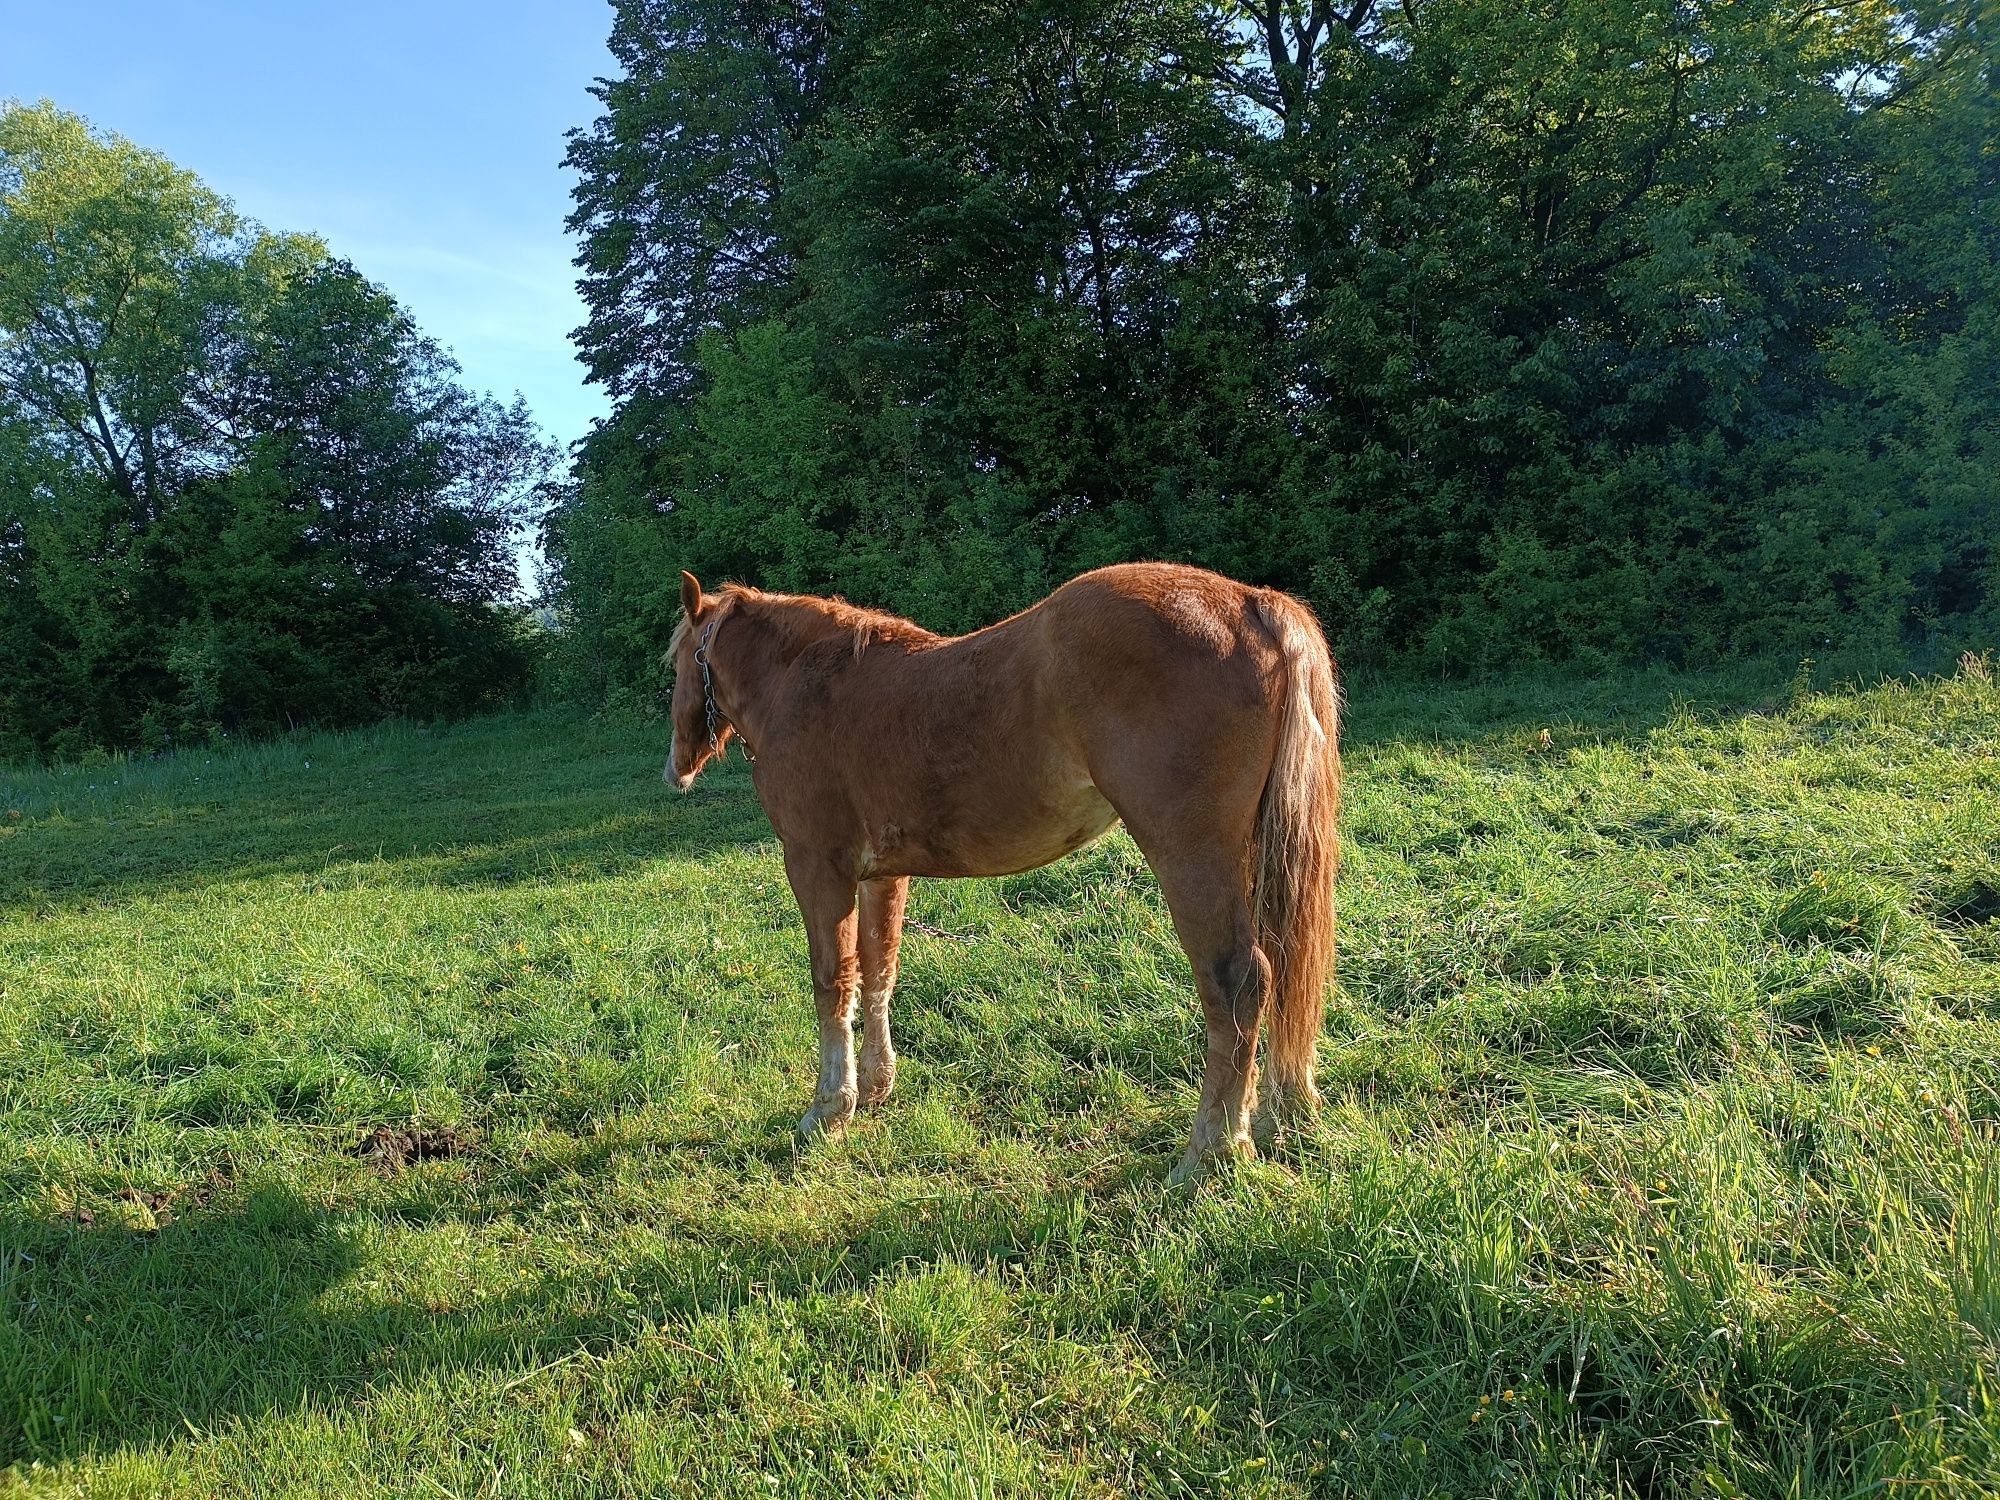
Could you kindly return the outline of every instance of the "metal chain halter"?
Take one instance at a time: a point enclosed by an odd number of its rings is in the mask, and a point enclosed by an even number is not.
[[[701,676],[709,749],[716,749],[719,737],[719,715],[714,696],[709,647],[717,621],[712,619],[699,640],[694,655]]]
[[[719,748],[719,727],[723,720],[715,701],[710,655],[710,648],[714,632],[719,622],[719,616],[710,620],[699,640],[693,657],[700,671],[704,698],[704,709],[709,748],[714,751]],[[739,727],[731,725],[737,728],[737,738],[742,743],[746,759],[754,762],[756,757]]]

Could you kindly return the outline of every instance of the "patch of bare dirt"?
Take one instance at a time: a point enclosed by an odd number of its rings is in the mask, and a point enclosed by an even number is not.
[[[394,1176],[419,1163],[458,1156],[471,1149],[471,1140],[466,1135],[447,1127],[430,1128],[424,1127],[402,1128],[382,1126],[363,1139],[352,1153],[369,1162],[385,1176]]]

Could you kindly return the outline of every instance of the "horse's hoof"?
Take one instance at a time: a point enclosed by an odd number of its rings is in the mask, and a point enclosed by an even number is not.
[[[861,1108],[870,1108],[878,1106],[885,1102],[892,1091],[895,1080],[894,1068],[877,1075],[864,1075],[860,1078],[857,1105]]]
[[[1236,1141],[1233,1146],[1205,1153],[1198,1153],[1190,1149],[1169,1175],[1169,1185],[1177,1187],[1192,1183],[1241,1163],[1255,1160],[1258,1153],[1253,1144],[1247,1139]]]
[[[845,1108],[823,1106],[816,1103],[802,1117],[797,1128],[798,1138],[805,1144],[817,1139],[835,1137],[843,1134],[853,1112],[853,1103],[848,1103]]]
[[[1294,1093],[1272,1092],[1262,1102],[1251,1119],[1251,1134],[1257,1148],[1267,1153],[1286,1148],[1310,1132],[1318,1116],[1319,1099],[1315,1093]]]
[[[858,1063],[857,1074],[857,1106],[865,1108],[879,1105],[886,1100],[894,1086],[897,1070],[897,1056],[893,1051],[885,1047],[877,1049],[864,1049]]]
[[[1275,1154],[1283,1150],[1294,1133],[1293,1125],[1275,1111],[1260,1111],[1253,1119],[1251,1127],[1252,1138],[1258,1150],[1265,1154]]]

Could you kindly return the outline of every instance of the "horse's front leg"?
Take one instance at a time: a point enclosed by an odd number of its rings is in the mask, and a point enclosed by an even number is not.
[[[860,886],[858,939],[863,1017],[863,1042],[857,1073],[860,1106],[869,1107],[882,1103],[893,1089],[897,1060],[891,1038],[889,1015],[890,1000],[897,979],[899,950],[909,886],[908,877],[889,877],[866,880]]]
[[[786,849],[787,874],[803,916],[807,934],[819,1030],[819,1074],[813,1102],[798,1125],[802,1137],[839,1133],[851,1118],[858,1098],[852,1024],[859,969],[857,953],[856,884],[848,865],[837,856],[817,852],[796,854]]]

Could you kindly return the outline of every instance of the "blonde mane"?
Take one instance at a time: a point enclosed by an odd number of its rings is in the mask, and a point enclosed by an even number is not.
[[[915,647],[935,643],[943,639],[915,622],[886,612],[856,606],[840,598],[784,594],[728,582],[716,590],[723,610],[742,610],[777,630],[781,657],[788,660],[809,645],[844,632],[851,636],[853,656],[857,661],[870,645],[895,642]],[[684,616],[675,631],[671,651],[690,625]]]

